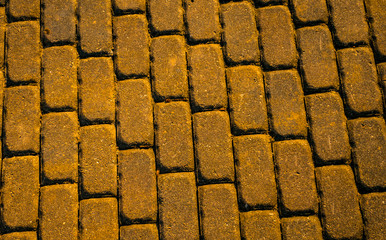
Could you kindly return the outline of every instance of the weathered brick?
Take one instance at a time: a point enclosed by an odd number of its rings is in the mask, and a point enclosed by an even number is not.
[[[322,224],[326,235],[332,239],[362,239],[362,234],[363,228],[362,217],[359,209],[358,194],[355,183],[354,176],[350,167],[351,166],[328,166],[316,168],[316,177],[318,189],[320,193],[321,202],[320,207],[322,219]]]
[[[61,184],[59,185],[54,185],[42,187],[40,191],[40,220],[39,224],[40,232],[40,237],[43,239],[51,239],[55,240],[62,239],[78,239],[78,186],[74,184]]]
[[[132,223],[150,221],[156,221],[157,217],[157,199],[156,176],[155,157],[152,149],[133,149],[131,150],[120,151],[118,155],[119,186],[120,202],[119,208],[122,223]]]
[[[91,55],[100,54],[111,54],[113,45],[112,28],[111,4],[111,0],[101,0],[97,1],[91,0],[79,0],[78,5],[79,22],[78,23],[79,40],[79,45],[81,50],[83,54]]]
[[[370,0],[365,0],[365,5],[367,13],[369,16],[369,20],[371,28],[372,40],[375,52],[377,56],[381,59],[386,60],[386,16],[385,12],[386,6],[386,1]]]
[[[267,135],[249,135],[247,136],[242,136],[234,137],[233,140],[236,168],[236,174],[238,193],[238,197],[241,209],[246,210],[257,208],[272,208],[276,206],[277,202],[277,194],[273,161],[270,141],[270,137]]]
[[[224,27],[224,31],[225,51],[227,60],[231,63],[241,63],[245,62],[252,63],[250,62],[259,63],[260,59],[260,55],[258,41],[258,34],[255,17],[255,10],[251,3],[245,1],[243,2],[225,4],[221,6],[222,14],[222,19]]]
[[[188,99],[188,88],[189,88],[187,76],[186,50],[184,37],[180,36],[160,36],[162,37],[153,38],[151,43],[152,63],[152,81],[153,92],[157,101],[162,101],[166,99],[178,98],[179,99]]]
[[[354,115],[372,112],[382,112],[382,94],[379,87],[376,68],[373,55],[371,49],[366,47],[361,47],[357,48],[348,48],[337,51],[337,57],[341,75],[341,79],[346,106],[349,108],[350,113]]]
[[[345,161],[349,160],[351,155],[348,135],[346,125],[346,118],[344,113],[342,100],[337,92],[329,92],[329,93],[325,93],[309,95],[305,97],[306,105],[310,128],[310,133],[313,145],[313,151],[317,159],[316,159],[318,163],[329,163],[337,161]]]
[[[40,47],[40,29],[39,22],[35,21],[26,21],[24,22],[16,22],[8,24],[6,35],[7,39],[7,48],[6,55],[8,79],[11,83],[36,82],[40,82],[40,68],[41,63],[40,56],[41,52]]]
[[[78,181],[78,141],[79,135],[78,133],[79,127],[77,115],[75,112],[65,112],[61,113],[50,113],[43,115],[42,120],[41,139],[42,137],[41,150],[41,160],[42,166],[41,166],[43,181],[46,182],[61,182],[65,181],[76,182]]]
[[[232,149],[232,142],[230,130],[229,118],[227,112],[215,111],[205,112],[193,114],[193,127],[194,133],[196,165],[198,178],[199,183],[220,182],[227,182],[234,181],[234,165]]]
[[[126,12],[132,13],[137,12],[135,13],[140,13],[145,12],[146,8],[146,0],[113,0],[114,8],[117,13],[128,13]]]
[[[150,86],[148,79],[130,79],[132,80],[120,81],[118,83],[118,100],[117,123],[117,134],[119,146],[121,148],[125,148],[135,146],[152,146],[154,141],[153,116],[153,110]]]
[[[2,240],[37,240],[37,233],[35,232],[29,231],[31,232],[15,232],[2,235]]]
[[[15,20],[21,20],[39,18],[40,16],[40,0],[31,0],[27,1],[21,0],[9,0],[8,3],[8,8],[9,16]]]
[[[117,169],[115,129],[113,125],[93,125],[80,128],[80,166],[81,188],[83,196],[108,195],[117,195]]]
[[[221,108],[225,108],[227,105],[227,95],[225,75],[223,56],[219,45],[212,44],[208,45],[199,45],[191,47],[188,53],[188,61],[190,72],[190,79],[191,95],[192,107],[196,108],[199,110]]]
[[[132,224],[134,225],[124,226],[120,227],[120,239],[123,240],[158,240],[158,232],[156,224]]]
[[[80,101],[80,109],[79,109],[81,121],[84,123],[90,123],[113,122],[115,118],[115,85],[113,63],[110,58],[88,58],[80,61],[79,73],[80,83],[79,95]]]
[[[3,71],[1,69],[0,71],[0,116],[3,116],[4,99],[5,83],[6,82]],[[1,117],[0,120],[0,132],[2,133],[1,135],[3,136],[3,117]],[[0,151],[1,153],[1,149]]]
[[[293,15],[296,22],[300,24],[320,23],[321,22],[327,23],[328,21],[328,12],[327,7],[326,0],[292,0],[291,2],[290,0],[291,7],[294,11]]]
[[[350,139],[353,144],[353,161],[354,163],[356,176],[360,185],[365,188],[369,189],[386,188],[386,128],[384,118],[372,117],[370,118],[360,118],[348,121],[348,126]]]
[[[158,188],[159,210],[160,232],[160,239],[199,239],[199,230],[197,204],[196,189],[195,173],[171,173],[169,174],[161,174],[158,178]]]
[[[17,87],[7,88],[4,91],[4,109],[6,109],[4,119],[4,142],[6,149],[12,153],[16,152],[23,153],[38,153],[40,148],[39,144],[40,134],[40,96],[38,87],[34,86],[21,86]]]
[[[116,38],[115,41],[115,66],[117,74],[119,78],[124,78],[142,76],[147,76],[149,73],[150,64],[149,51],[149,38],[147,21],[145,16],[141,15],[127,15],[114,18],[114,34]]]
[[[300,63],[300,67],[303,77],[305,89],[309,91],[316,91],[320,89],[339,89],[339,79],[337,66],[335,52],[330,31],[327,26],[323,25],[318,26],[301,28],[297,30],[297,41],[299,50]]]
[[[264,210],[266,211],[256,211],[244,212],[240,213],[241,229],[241,235],[243,239],[268,239],[277,240],[281,239],[280,224],[280,220],[277,211]]]
[[[365,194],[361,196],[361,208],[364,221],[365,225],[365,233],[366,239],[373,240],[379,239],[383,239],[386,235],[386,192],[376,193]]]
[[[5,37],[6,25],[6,21],[7,17],[5,7],[0,7],[0,67],[2,68],[4,65],[5,46]]]
[[[295,42],[295,34],[291,18],[291,14],[286,6],[271,6],[258,9],[258,16],[260,28],[260,37],[262,49],[262,58],[264,66],[269,69],[296,67],[297,61],[297,52]]]
[[[88,199],[80,201],[79,222],[80,227],[80,231],[79,235],[81,240],[96,239],[104,239],[119,240],[118,211],[118,206],[116,198],[97,198],[95,199]]]
[[[379,74],[379,83],[383,89],[384,108],[385,112],[386,110],[386,62],[385,62],[377,65],[377,69]]]
[[[2,172],[2,192],[1,196],[2,208],[2,226],[8,229],[36,229],[37,225],[38,215],[39,189],[39,156],[21,156],[23,157],[5,158],[3,159]]]
[[[194,171],[194,163],[193,142],[192,135],[191,118],[189,104],[185,102],[172,102],[170,103],[159,103],[155,105],[154,114],[155,124],[156,128],[155,135],[157,163],[161,172],[186,171]]]
[[[239,216],[237,206],[237,202],[236,191],[233,184],[215,184],[198,187],[198,194],[201,217],[200,221],[201,233],[204,239],[240,239],[239,220]]]
[[[173,33],[178,33],[183,31],[184,27],[184,21],[183,16],[184,18],[183,0],[176,0],[172,1],[166,0],[150,0],[149,5],[150,19],[152,30],[158,33],[160,32]]]
[[[53,47],[44,49],[42,60],[42,97],[43,107],[52,110],[59,110],[63,109],[68,110],[76,110],[78,107],[78,94],[77,67],[78,63],[77,56],[77,52],[75,48],[71,46],[62,46],[60,47]]]
[[[293,240],[304,239],[323,240],[321,224],[317,216],[310,216],[308,217],[300,217],[282,218],[281,221],[282,236],[283,240]]]

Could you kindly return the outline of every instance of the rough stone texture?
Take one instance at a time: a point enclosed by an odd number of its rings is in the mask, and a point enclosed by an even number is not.
[[[4,62],[5,50],[5,37],[6,25],[6,21],[7,17],[5,7],[0,7],[0,65],[1,69],[4,65],[5,61]]]
[[[114,10],[118,13],[141,13],[146,11],[146,0],[113,0]]]
[[[328,11],[327,7],[326,0],[291,0],[290,3],[291,4],[291,8],[293,8],[294,12],[293,16],[295,21],[299,24],[303,24],[318,23],[322,22],[327,23],[328,21]]]
[[[32,232],[15,232],[2,235],[2,240],[37,240],[37,234],[38,233],[30,231]]]
[[[256,4],[256,6],[263,6],[273,4],[273,5],[276,4],[283,4],[287,3],[288,0],[254,0],[254,1]]]
[[[281,239],[280,224],[280,220],[277,212],[275,211],[265,210],[267,211],[256,211],[244,212],[240,213],[241,229],[241,235],[243,239],[269,239],[276,240]]]
[[[321,224],[317,216],[311,216],[307,217],[301,217],[281,218],[281,226],[283,237],[282,235],[283,240],[296,240],[301,239],[308,240],[306,239],[313,240],[323,240]]]
[[[365,225],[365,233],[366,239],[373,240],[379,239],[383,239],[386,235],[386,192],[376,193],[365,194],[361,196],[361,208],[364,221]]]
[[[31,0],[27,1],[23,0],[8,0],[8,8],[9,16],[14,20],[15,20],[35,19],[40,17],[40,0]]]
[[[0,70],[0,116],[3,116],[4,98],[5,84],[6,80],[5,80],[3,71]],[[1,136],[4,136],[3,129],[3,117],[1,117],[0,120],[0,128]],[[0,152],[1,154],[1,150]]]
[[[384,111],[386,111],[386,62],[385,62],[377,65],[377,69],[379,74],[379,83],[383,89],[384,108]]]
[[[120,227],[120,239],[123,240],[158,240],[158,233],[157,226],[154,224],[133,224],[135,225],[124,226]]]
[[[372,41],[373,45],[376,55],[379,59],[386,60],[386,15],[385,11],[386,7],[386,1],[370,0],[365,0],[366,11],[369,16],[369,20],[371,28]]]
[[[171,1],[167,0],[150,0],[149,3],[150,21],[153,32],[154,31],[157,33],[181,33],[184,29],[184,11],[183,6],[184,0],[175,0]]]

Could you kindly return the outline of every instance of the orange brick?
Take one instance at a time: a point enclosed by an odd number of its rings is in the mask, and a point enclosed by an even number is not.
[[[176,0],[172,1],[166,0],[150,0],[149,5],[150,19],[152,30],[156,32],[171,33],[178,33],[183,31],[184,27],[184,21],[183,17],[184,12],[183,5],[184,0]]]
[[[146,9],[146,0],[113,0],[114,10],[118,13],[141,13],[145,11]]]
[[[254,211],[244,212],[240,214],[241,228],[241,236],[245,239],[281,239],[280,223],[280,219],[277,212],[269,210],[262,211]]]
[[[14,232],[12,233],[4,234],[1,239],[4,240],[37,240],[37,233],[35,232]]]
[[[123,240],[158,240],[158,232],[157,225],[155,224],[132,224],[134,225],[125,226],[121,226],[120,229],[120,239]]]
[[[28,19],[39,18],[40,16],[40,1],[38,0],[31,0],[27,1],[21,0],[9,0],[8,3],[8,9],[10,17],[15,20],[23,20]]]

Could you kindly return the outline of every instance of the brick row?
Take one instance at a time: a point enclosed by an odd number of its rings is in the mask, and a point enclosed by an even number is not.
[[[183,4],[186,2],[182,0],[167,1],[169,0],[150,0],[148,4],[149,6],[150,21],[152,30],[156,33],[179,33],[183,32],[184,28],[184,13]]]
[[[386,59],[386,16],[383,10],[386,8],[386,4],[384,1],[370,0],[365,0],[366,11],[368,15],[371,28],[372,41],[375,53],[378,58],[384,60]]]

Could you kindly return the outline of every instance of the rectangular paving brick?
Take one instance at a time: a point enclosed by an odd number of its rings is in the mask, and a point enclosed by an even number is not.
[[[199,206],[201,215],[200,222],[201,234],[203,238],[208,240],[215,239],[240,239],[239,216],[237,205],[237,197],[235,188],[233,184],[216,184],[212,185],[207,185],[198,187]]]
[[[195,174],[193,173],[179,173],[161,174],[158,178],[158,189],[159,211],[160,233],[160,239],[199,239],[199,231],[197,203],[196,188]]]
[[[125,226],[121,226],[120,229],[120,239],[123,240],[158,240],[158,234],[157,225],[155,224],[132,224],[134,225]]]
[[[306,24],[319,23],[321,22],[326,23],[328,22],[328,11],[327,7],[326,0],[294,0],[290,1],[290,7],[294,10],[293,15],[294,19],[298,24],[302,25]]]
[[[386,111],[386,62],[385,62],[377,65],[377,68],[379,76],[379,83],[383,89],[384,108],[384,111]]]
[[[80,128],[80,170],[82,196],[89,196],[112,195],[117,195],[117,167],[116,148],[115,127],[112,125],[93,125]]]
[[[383,239],[386,235],[386,192],[380,193],[374,193],[366,194],[362,195],[360,201],[362,214],[364,221],[365,225],[364,232],[367,239]]]
[[[15,232],[2,235],[2,240],[37,240],[37,233],[35,232],[29,231],[25,231],[27,232]]]
[[[118,155],[119,187],[119,208],[121,223],[139,223],[152,221],[156,221],[157,217],[157,197],[156,176],[155,157],[152,149],[134,149],[130,150],[120,151]]]
[[[258,208],[274,208],[277,204],[277,194],[274,169],[274,163],[272,157],[270,138],[268,135],[249,135],[245,136],[238,136],[233,138],[234,152],[235,156],[238,197],[238,201],[241,209],[246,210]]]
[[[172,1],[166,0],[150,0],[148,4],[149,5],[150,21],[152,30],[158,33],[181,33],[184,29],[184,11],[183,6],[184,0],[176,0]]]
[[[386,60],[386,16],[385,12],[386,6],[386,1],[370,0],[365,0],[366,11],[369,17],[369,22],[371,27],[372,41],[373,45],[376,55],[379,59]]]
[[[4,116],[3,115],[4,99],[5,85],[6,80],[5,79],[3,71],[0,70],[0,116]],[[0,135],[4,136],[3,129],[3,117],[1,117],[0,120],[0,130],[2,134]]]
[[[359,208],[358,195],[353,173],[350,166],[340,165],[342,166],[328,166],[316,168],[316,179],[321,201],[320,207],[322,219],[322,225],[326,236],[332,239],[362,239],[362,234],[363,228],[362,217]]]
[[[8,0],[8,8],[9,16],[14,20],[22,20],[39,18],[40,16],[40,0],[31,0],[27,1],[23,0]]]
[[[9,230],[28,229],[36,229],[37,225],[38,217],[39,187],[39,156],[20,156],[22,157],[5,158],[3,159],[2,172],[2,192],[1,196],[2,208],[2,226]]]
[[[208,45],[199,45],[191,47],[188,52],[188,63],[190,71],[190,82],[192,107],[198,110],[222,108],[226,108],[227,104],[227,95],[225,75],[224,62],[220,46],[215,44],[210,44]]]
[[[156,152],[158,168],[162,172],[187,171],[194,171],[194,160],[193,145],[192,130],[190,110],[189,104],[186,102],[173,102],[169,103],[159,103],[155,105],[154,113],[154,117],[156,129],[155,134]]]
[[[160,36],[162,37],[153,38],[151,42],[152,66],[152,84],[153,92],[156,101],[163,101],[166,99],[178,98],[176,99],[188,99],[189,89],[187,73],[186,50],[184,36]]]
[[[40,237],[43,239],[50,239],[54,240],[63,239],[78,239],[78,185],[74,184],[61,184],[59,185],[54,185],[42,187],[40,190],[40,219],[39,223]]]
[[[117,127],[117,133],[118,143],[120,148],[126,148],[136,146],[146,146],[144,147],[152,146],[154,141],[153,116],[152,96],[149,81],[148,79],[130,79],[132,80],[120,81],[118,83],[118,92]]]
[[[277,240],[281,239],[280,225],[280,221],[277,211],[266,210],[264,211],[256,211],[244,212],[240,213],[241,229],[241,235],[243,239],[268,239]]]
[[[0,67],[3,67],[5,62],[4,60],[5,52],[5,37],[6,25],[6,21],[7,17],[5,7],[0,7]]]
[[[321,224],[317,216],[310,216],[308,217],[297,217],[283,218],[281,219],[282,239],[285,240],[312,239],[317,240],[323,240]]]
[[[123,13],[140,13],[145,12],[146,8],[146,0],[112,0],[115,12],[120,14]]]
[[[16,22],[8,24],[6,34],[6,38],[7,49],[6,53],[7,69],[7,74],[9,83],[17,83],[40,82],[40,68],[41,62],[40,57],[41,53],[40,44],[40,27],[38,21],[26,21],[24,22]]]

